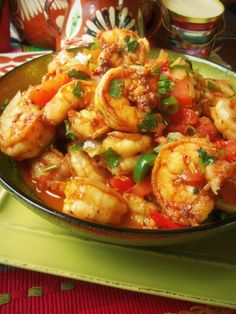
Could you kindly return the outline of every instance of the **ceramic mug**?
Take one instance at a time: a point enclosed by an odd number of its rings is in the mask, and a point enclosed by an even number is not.
[[[66,12],[63,26],[61,31],[55,24],[51,16],[51,8],[55,0],[45,0],[45,11],[46,11],[49,24],[54,27],[58,33],[57,42],[57,49],[75,47],[81,44],[88,44],[93,42],[95,37],[100,30],[106,30],[116,28],[125,28],[136,31],[142,36],[144,35],[150,39],[157,31],[161,22],[161,6],[159,0],[118,0],[114,1],[108,0],[103,0],[99,1],[93,0],[68,0],[68,7]]]
[[[12,24],[14,25],[21,38],[26,44],[39,47],[50,49],[55,49],[55,40],[57,33],[54,28],[50,27],[49,26],[45,18],[45,14],[44,10],[45,0],[9,0]],[[51,11],[51,18],[59,29],[62,26],[64,18],[64,14],[67,7],[67,0],[56,0],[52,6]]]

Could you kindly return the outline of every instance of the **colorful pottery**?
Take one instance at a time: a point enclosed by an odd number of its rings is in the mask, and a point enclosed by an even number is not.
[[[57,44],[57,49],[64,47],[74,47],[82,43],[85,44],[93,43],[95,37],[100,30],[105,30],[117,28],[125,28],[136,31],[142,36],[145,35],[149,38],[154,35],[160,25],[161,19],[161,7],[158,1],[151,0],[147,1],[137,1],[119,0],[115,1],[105,0],[101,1],[75,0],[69,0],[67,14],[66,14],[62,30],[57,33],[59,33]],[[45,9],[48,15],[48,22],[58,31],[58,28],[52,20],[50,16],[51,7],[55,0],[46,0]],[[152,25],[149,28],[148,25]]]
[[[211,0],[207,2],[203,0],[198,0],[193,3],[189,0],[185,0],[178,2],[171,0],[163,0],[163,3],[169,18],[168,25],[165,25],[169,32],[168,44],[168,48],[181,52],[202,57],[207,57],[211,50],[215,40],[224,27],[223,19],[224,7],[220,1],[216,0]]]
[[[10,49],[10,28],[9,13],[9,9],[8,2],[6,1],[0,1],[0,31],[1,29],[0,36],[0,52],[8,52]]]
[[[10,6],[12,18],[12,23],[16,28],[20,36],[27,44],[40,47],[51,49],[55,49],[55,38],[57,34],[54,28],[50,27],[49,26],[45,18],[44,6],[45,2],[44,0],[10,0]],[[67,0],[56,0],[52,6],[51,11],[51,18],[59,29],[62,26],[64,17],[65,10],[67,6]]]

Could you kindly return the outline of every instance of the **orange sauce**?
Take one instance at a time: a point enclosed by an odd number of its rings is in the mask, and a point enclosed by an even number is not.
[[[29,166],[26,160],[23,162],[18,162],[18,168],[21,174],[21,175],[26,183],[37,195],[42,201],[44,203],[50,207],[54,209],[62,212],[63,206],[64,197],[61,195],[56,194],[52,192],[47,189],[40,189],[40,188],[37,184],[32,178],[30,174]],[[141,229],[142,228],[138,223],[134,221],[130,215],[131,214],[125,214],[119,226],[131,228]]]
[[[19,162],[18,164],[18,168],[21,174],[21,175],[28,186],[30,186],[32,190],[34,190],[38,197],[46,204],[50,207],[59,211],[62,211],[64,198],[60,195],[55,194],[48,190],[41,190],[37,184],[32,180],[27,162]]]

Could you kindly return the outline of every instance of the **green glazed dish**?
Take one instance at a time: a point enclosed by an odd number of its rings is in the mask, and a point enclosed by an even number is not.
[[[71,231],[80,237],[105,242],[122,245],[145,246],[167,245],[184,242],[188,240],[198,239],[213,233],[217,233],[227,228],[231,228],[236,227],[236,214],[233,215],[223,220],[216,220],[208,222],[196,227],[190,227],[178,229],[143,230],[108,226],[82,220],[55,210],[44,204],[29,187],[25,184],[18,171],[15,162],[0,152],[0,184],[10,192],[15,197],[25,205],[36,213],[53,223],[55,223]],[[47,70],[47,65],[52,59],[52,54],[47,54],[27,62],[8,73],[0,79],[0,105],[7,99],[11,99],[19,90],[23,91],[30,85],[38,84]],[[191,60],[195,70],[199,71],[204,77],[211,77],[215,79],[224,79],[229,81],[236,91],[236,74],[228,69],[205,60],[190,56],[186,57]],[[170,58],[177,58],[179,54],[173,52],[169,52]],[[157,55],[159,51],[153,49],[152,56]]]

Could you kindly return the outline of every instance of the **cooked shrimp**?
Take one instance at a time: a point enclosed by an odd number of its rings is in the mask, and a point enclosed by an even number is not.
[[[101,182],[93,181],[83,178],[75,177],[67,183],[65,191],[66,196],[64,201],[63,212],[74,215],[80,219],[91,220],[98,223],[108,224],[116,224],[120,222],[124,214],[128,212],[128,206],[124,198],[117,192],[111,188]]]
[[[115,131],[108,133],[107,137],[103,140],[102,144],[102,148],[106,151],[106,150],[111,149],[117,153],[121,157],[119,163],[116,167],[108,168],[109,171],[114,175],[124,175],[131,174],[138,158],[140,153],[147,152],[151,151],[151,137],[149,136],[136,133],[126,133]]]
[[[79,110],[88,107],[92,103],[94,95],[96,84],[94,81],[74,80],[62,86],[53,98],[47,103],[43,109],[43,119],[52,125],[57,125],[61,123],[67,117],[68,111],[72,109]]]
[[[127,193],[123,193],[125,194],[123,195],[129,206],[130,211],[131,215],[131,218],[139,224],[140,224],[142,229],[157,229],[157,226],[154,220],[150,217],[150,213],[156,210],[156,206],[152,203],[147,201],[140,197],[134,194]]]
[[[85,152],[78,150],[74,149],[72,145],[69,150],[69,153],[71,164],[73,175],[90,179],[92,181],[105,182],[107,174],[105,170],[98,166],[98,165],[95,160],[89,157]]]
[[[134,156],[129,157],[120,160],[118,165],[116,166],[118,167],[109,168],[108,166],[108,170],[114,175],[117,176],[128,175],[132,175],[132,173],[136,163],[139,156],[140,155],[136,155]]]
[[[161,151],[156,159],[152,173],[152,185],[154,194],[162,209],[163,213],[170,217],[173,221],[185,225],[197,225],[208,217],[209,213],[213,210],[215,201],[214,195],[210,188],[215,192],[222,184],[231,171],[227,169],[227,174],[223,174],[225,160],[217,160],[217,156],[218,152],[214,145],[205,139],[195,138],[189,138],[174,142],[169,144]],[[201,169],[200,165],[206,169],[204,174]],[[209,167],[213,167],[214,170],[209,171]]]
[[[86,140],[91,139],[95,139],[101,136],[106,134],[110,129],[106,124],[104,120],[102,115],[96,111],[93,107],[89,106],[91,107],[84,109],[80,111],[70,110],[68,113],[68,118],[71,124],[71,129],[73,133],[76,137],[82,138]]]
[[[212,117],[214,121],[215,126],[219,132],[221,132],[226,139],[236,139],[236,97],[231,97],[233,98],[219,98],[214,107],[210,107],[210,112]]]
[[[35,158],[31,162],[31,176],[33,180],[38,182],[38,185],[42,188],[48,188],[54,192],[59,192],[59,194],[63,194],[64,186],[65,182],[71,175],[70,165],[70,161],[67,155],[65,156],[55,148],[52,148],[51,150],[44,153]]]
[[[140,153],[147,152],[151,151],[151,137],[147,135],[144,135],[136,133],[126,133],[115,131],[108,133],[108,135],[103,141],[102,145],[104,149],[112,148],[115,151],[122,157],[125,158],[134,156]]]
[[[122,67],[111,69],[102,77],[96,89],[94,102],[96,107],[103,115],[107,124],[112,128],[120,131],[129,132],[136,132],[140,131],[140,127],[144,115],[151,112],[158,105],[157,86],[157,78],[148,70],[143,67],[135,67],[134,66],[127,68],[122,68]],[[156,116],[157,124],[153,126],[152,131],[159,128],[163,129],[164,122],[161,120],[161,116],[157,114]]]
[[[102,48],[102,50],[98,58],[98,67],[97,72],[105,73],[108,69],[121,66],[122,65],[129,65],[135,63],[143,65],[145,62],[148,53],[150,49],[148,41],[144,38],[140,38],[138,34],[130,30],[124,29],[116,29],[100,32],[97,37],[100,44]]]
[[[44,121],[43,122],[41,111],[39,107],[28,102],[27,96],[22,96],[19,91],[5,109],[0,118],[0,148],[5,154],[18,160],[22,160],[27,158],[31,158],[39,154],[45,146],[49,144],[55,136],[55,130]]]
[[[214,163],[210,164],[206,167],[206,179],[208,183],[207,184],[204,188],[205,190],[210,189],[212,190],[215,195],[217,195],[222,185],[222,182],[225,182],[227,179],[232,177],[236,170],[236,162],[232,163],[222,160],[216,160]]]

